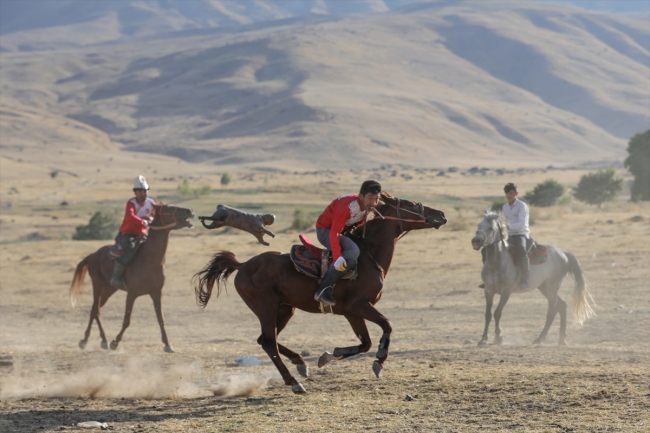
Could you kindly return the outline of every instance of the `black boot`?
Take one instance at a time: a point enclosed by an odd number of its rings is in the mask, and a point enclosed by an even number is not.
[[[525,290],[525,289],[529,289],[529,284],[528,280],[529,276],[529,260],[527,256],[526,256],[525,260],[522,260],[520,267],[520,274],[521,278],[520,279],[519,288]]]
[[[125,269],[125,266],[117,261],[116,261],[114,265],[114,270],[110,282],[112,286],[123,290],[127,290],[125,282],[123,278],[123,273]]]
[[[315,300],[329,305],[333,306],[337,303],[333,297],[333,289],[336,283],[345,273],[337,271],[333,266],[330,266],[324,276],[324,277],[318,286],[316,290],[314,298]]]

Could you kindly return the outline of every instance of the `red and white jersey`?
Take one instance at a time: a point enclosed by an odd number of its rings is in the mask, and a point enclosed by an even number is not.
[[[142,205],[140,205],[135,197],[127,201],[123,222],[119,229],[120,234],[121,233],[132,235],[142,235],[147,233],[148,221],[144,218],[147,218],[153,214],[155,201],[148,197]]]
[[[335,199],[324,211],[319,217],[316,223],[316,228],[326,228],[330,229],[330,242],[332,250],[333,258],[336,261],[341,255],[341,249],[338,237],[346,227],[351,227],[363,222],[365,211],[362,211],[360,205],[360,198],[358,194],[350,194]]]

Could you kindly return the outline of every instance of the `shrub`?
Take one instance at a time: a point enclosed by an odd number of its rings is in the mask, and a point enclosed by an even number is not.
[[[81,225],[76,227],[76,232],[72,237],[73,240],[99,240],[112,239],[115,235],[119,227],[120,223],[113,213],[103,213],[98,210],[91,218],[88,225]]]
[[[505,197],[502,197],[494,199],[490,207],[490,210],[494,212],[501,212],[503,208],[503,204],[504,206],[507,202],[507,200]]]
[[[607,170],[600,170],[594,173],[589,173],[582,176],[578,184],[574,189],[574,197],[578,200],[601,207],[602,203],[608,201],[613,201],[621,191],[623,186],[623,179],[615,177],[615,173],[612,168]]]
[[[526,194],[523,199],[526,202],[532,205],[542,207],[548,207],[553,205],[565,192],[566,187],[553,179],[549,179],[537,185],[536,185],[532,192]]]
[[[222,186],[228,186],[231,181],[231,175],[227,172],[223,174],[220,181]]]
[[[205,185],[200,188],[196,189],[191,188],[188,180],[184,179],[182,183],[178,186],[178,190],[180,194],[185,195],[207,195],[211,193],[211,188],[209,185]]]
[[[650,129],[642,133],[638,133],[630,139],[628,146],[628,151],[629,155],[624,164],[634,176],[634,180],[631,189],[631,197],[633,201],[644,200],[650,200]]]
[[[295,209],[294,214],[294,218],[292,223],[291,228],[297,230],[305,230],[313,227],[315,223],[314,219],[309,215],[302,209]]]

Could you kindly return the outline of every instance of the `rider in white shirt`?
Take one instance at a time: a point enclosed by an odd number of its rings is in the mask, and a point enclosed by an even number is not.
[[[515,183],[507,183],[504,188],[505,195],[508,202],[503,205],[503,212],[507,222],[508,232],[508,243],[513,246],[516,252],[518,260],[518,265],[521,275],[519,286],[522,289],[529,289],[528,279],[530,266],[527,251],[527,245],[530,234],[529,225],[529,210],[527,205],[517,198],[518,192]]]

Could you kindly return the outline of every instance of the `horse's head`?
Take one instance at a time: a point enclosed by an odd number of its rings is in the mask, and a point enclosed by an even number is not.
[[[471,242],[474,250],[478,250],[486,246],[507,238],[507,232],[504,225],[500,220],[500,213],[485,211],[483,219],[478,225],[477,231]]]
[[[150,226],[151,229],[158,230],[163,229],[174,230],[194,226],[189,220],[195,216],[194,212],[190,209],[166,204],[156,204],[154,207],[154,219]]]
[[[399,221],[400,233],[403,232],[433,227],[437,229],[446,223],[447,221],[443,212],[426,206],[421,203],[405,200],[392,196],[386,192],[382,192],[378,206],[375,208],[378,214],[373,218],[378,219],[382,218]]]

